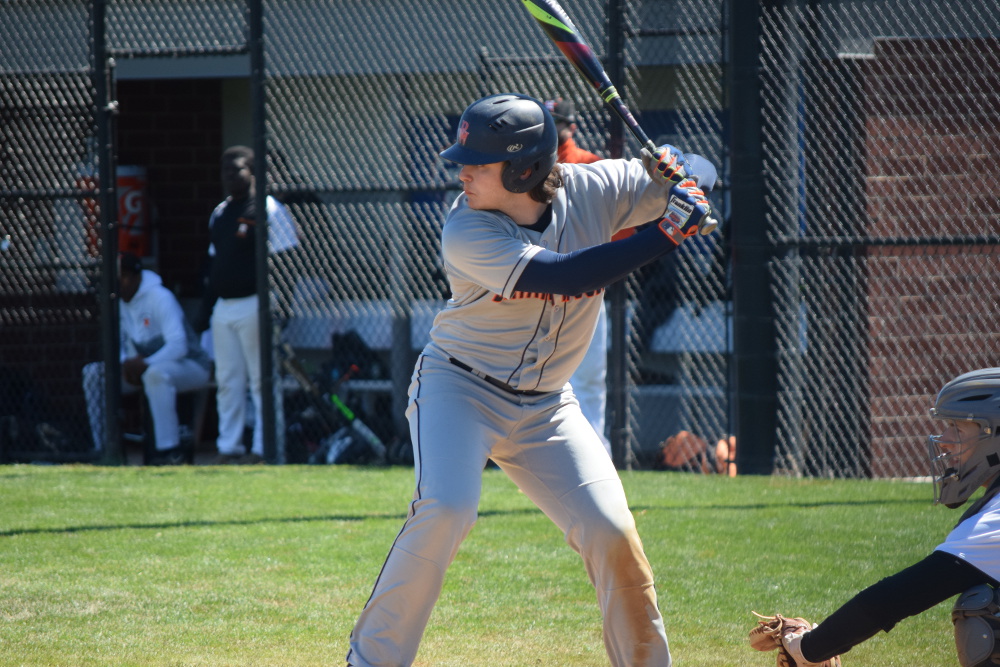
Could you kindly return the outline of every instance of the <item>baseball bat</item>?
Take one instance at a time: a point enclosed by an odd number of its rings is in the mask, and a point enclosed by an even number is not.
[[[634,117],[608,76],[597,56],[583,39],[581,34],[561,6],[554,0],[522,0],[525,7],[576,70],[597,92],[602,99],[623,122],[632,134],[651,155],[657,148]],[[702,229],[702,234],[708,234],[716,228],[717,222],[712,218],[708,218]]]
[[[553,0],[522,0],[525,7],[580,75],[594,88],[605,103],[609,105],[643,147],[652,152],[656,151],[656,146],[643,130],[626,105],[594,52],[583,39],[581,34],[560,5]]]

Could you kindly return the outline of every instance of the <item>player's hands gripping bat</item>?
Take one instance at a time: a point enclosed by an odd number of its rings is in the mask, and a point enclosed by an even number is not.
[[[579,31],[556,0],[521,0],[526,8],[582,77],[593,86],[602,99],[622,121],[641,145],[645,160],[656,163],[658,170],[663,163],[662,173],[672,172],[664,179],[677,184],[687,175],[680,170],[671,170],[669,157],[664,150],[657,147],[643,130],[626,105],[613,85],[596,55],[583,39]],[[701,234],[708,234],[716,229],[718,222],[706,215],[699,229]]]
[[[641,153],[642,162],[651,179],[658,184],[664,186],[670,186],[681,182],[687,174],[687,167],[685,158],[678,149],[668,144],[657,148],[653,154],[644,148]]]
[[[814,627],[809,621],[799,617],[787,618],[778,613],[773,616],[765,616],[752,612],[759,619],[757,624],[750,632],[748,637],[751,647],[759,651],[778,650],[776,662],[777,667],[841,667],[842,663],[839,656],[817,663],[807,661],[802,654],[800,644],[802,636]]]
[[[672,241],[678,245],[687,238],[700,232],[711,209],[704,192],[698,185],[696,181],[688,178],[671,187],[666,214],[658,223],[660,230]]]

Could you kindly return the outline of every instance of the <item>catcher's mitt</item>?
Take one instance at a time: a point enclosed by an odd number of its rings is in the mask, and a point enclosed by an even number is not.
[[[759,618],[757,626],[751,630],[748,637],[751,647],[759,651],[778,650],[776,667],[842,667],[839,656],[817,663],[806,662],[798,647],[798,639],[813,627],[811,623],[801,617],[787,618],[779,614],[767,617],[752,611]],[[792,653],[788,650],[793,642]]]

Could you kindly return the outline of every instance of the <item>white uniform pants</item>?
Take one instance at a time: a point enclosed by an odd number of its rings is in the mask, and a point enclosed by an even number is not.
[[[177,393],[199,389],[207,385],[210,379],[209,371],[200,364],[190,359],[162,362],[148,366],[142,377],[143,387],[152,418],[157,450],[164,450],[179,446],[179,433],[176,400]],[[89,420],[95,449],[99,451],[103,449],[105,437],[104,430],[104,362],[94,362],[83,367],[83,384]],[[123,378],[121,382],[122,395],[137,393],[140,387],[128,383]]]
[[[602,307],[591,343],[582,361],[570,379],[570,383],[579,402],[581,410],[600,438],[609,456],[611,455],[611,445],[605,434],[607,391],[607,350],[608,320],[605,308]]]
[[[217,386],[217,405],[219,428],[217,443],[218,453],[226,455],[240,455],[246,453],[243,441],[243,434],[246,423],[246,395],[249,386],[254,412],[252,452],[263,456],[260,348],[258,313],[258,296],[253,296],[234,299],[220,299],[216,302],[211,319],[211,327],[215,361],[215,374]]]
[[[671,659],[649,567],[617,471],[569,392],[533,397],[511,395],[444,361],[424,355],[417,362],[407,413],[414,449],[416,488],[405,524],[394,542],[373,591],[352,632],[348,662],[356,667],[411,666],[427,623],[442,588],[444,574],[476,520],[484,466],[490,457],[563,532],[567,543],[581,555],[602,613],[604,644],[613,667],[669,667]]]

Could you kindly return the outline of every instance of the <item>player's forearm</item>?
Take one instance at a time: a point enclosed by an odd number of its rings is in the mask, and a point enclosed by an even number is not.
[[[626,276],[633,271],[673,250],[677,247],[655,224],[647,229],[628,238],[564,254],[543,250],[535,255],[525,268],[516,285],[518,291],[566,295],[582,294],[603,288]]]
[[[163,299],[156,304],[153,312],[154,320],[160,324],[162,335],[162,345],[152,353],[143,355],[149,365],[172,361],[177,361],[186,357],[188,350],[187,330],[185,326],[185,317],[180,304],[172,299]]]
[[[186,336],[179,339],[173,336],[166,338],[163,345],[154,352],[144,356],[145,360],[148,365],[152,365],[169,361],[177,361],[186,357],[188,349]]]
[[[974,567],[949,554],[936,551],[925,559],[863,590],[802,638],[801,646],[804,657],[811,662],[820,662],[844,653],[882,630],[888,632],[900,621],[923,611],[978,584],[991,581],[986,575]]]

